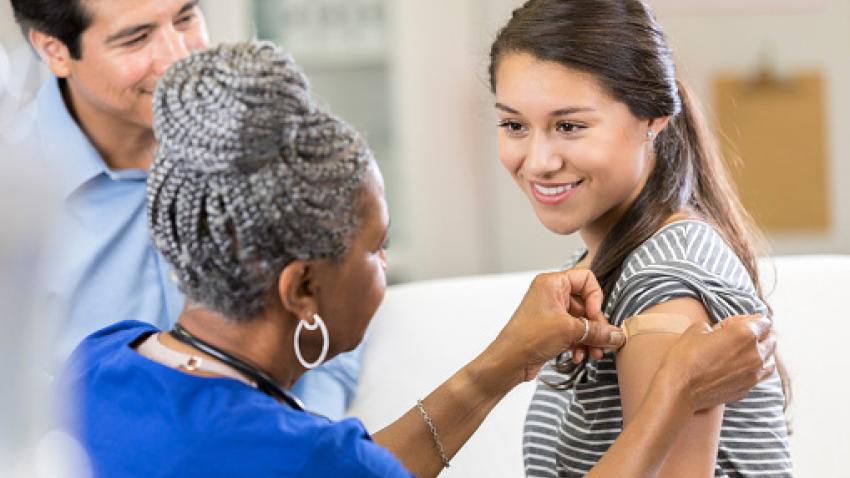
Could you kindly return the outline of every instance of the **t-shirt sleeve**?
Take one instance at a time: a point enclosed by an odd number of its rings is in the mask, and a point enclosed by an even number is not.
[[[299,477],[326,477],[369,478],[415,478],[390,452],[373,441],[359,420],[355,419],[347,419],[330,426],[320,434],[312,452],[305,462]]]
[[[622,273],[611,295],[611,311],[609,315],[612,323],[619,325],[627,318],[638,314],[655,305],[679,298],[693,298],[703,303],[713,323],[732,316],[768,312],[765,304],[760,300],[746,269],[735,253],[712,227],[704,223],[689,221],[671,225],[661,231],[635,250],[625,261]]]

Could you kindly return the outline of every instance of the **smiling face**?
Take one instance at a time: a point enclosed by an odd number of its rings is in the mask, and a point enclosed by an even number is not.
[[[76,108],[149,129],[152,124],[152,94],[158,80],[170,65],[193,51],[207,46],[208,38],[205,22],[196,0],[84,0],[82,6],[93,20],[81,37],[81,59],[68,59],[66,66],[59,71],[53,70],[58,76],[66,78],[72,91]]]
[[[570,234],[579,230],[593,237],[592,243],[604,235],[640,193],[652,169],[652,142],[648,135],[650,128],[656,133],[666,124],[666,120],[643,120],[633,115],[627,105],[612,98],[592,75],[553,62],[540,60],[528,53],[508,53],[499,61],[495,79],[496,108],[499,118],[499,152],[500,160],[530,201],[540,221],[549,229],[558,234]]]

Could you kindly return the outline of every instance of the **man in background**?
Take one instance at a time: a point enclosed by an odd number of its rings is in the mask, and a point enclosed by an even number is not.
[[[197,0],[11,0],[14,14],[30,44],[52,74],[22,117],[34,119],[24,135],[11,146],[19,156],[37,164],[61,198],[57,232],[49,248],[41,300],[57,319],[54,358],[61,363],[85,336],[110,324],[127,319],[141,320],[169,330],[185,303],[164,260],[153,247],[146,224],[146,178],[156,144],[152,128],[152,96],[158,80],[172,63],[208,45],[208,32]],[[362,354],[358,349],[306,374],[292,390],[305,401],[307,408],[333,418],[341,418],[355,392]]]

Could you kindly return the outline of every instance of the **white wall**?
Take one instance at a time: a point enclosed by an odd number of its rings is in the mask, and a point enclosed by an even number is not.
[[[14,20],[10,1],[0,1],[0,129],[0,137],[3,137],[10,123],[16,121],[16,113],[31,100],[47,73],[25,40],[19,28]]]
[[[255,32],[252,16],[251,0],[202,0],[201,5],[209,30],[211,43],[216,44],[224,42],[235,42],[247,40],[253,37]]]
[[[478,10],[476,1],[434,0],[429,2],[407,1],[393,3],[391,21],[393,32],[392,58],[395,90],[391,91],[398,146],[396,157],[400,162],[400,176],[386,180],[402,182],[407,193],[401,211],[390,211],[396,216],[403,215],[400,221],[406,229],[393,247],[399,246],[399,254],[390,256],[391,267],[399,266],[405,269],[404,276],[411,279],[467,274],[487,270],[492,244],[486,232],[490,211],[486,189],[486,168],[482,164],[487,158],[481,154],[480,131],[475,120],[484,106],[481,85],[474,66],[479,59],[476,45],[480,34],[476,31]],[[393,265],[396,256],[401,262]]]
[[[0,396],[0,476],[13,478],[34,477],[88,477],[85,453],[71,437],[49,429],[54,406],[47,399],[51,390],[50,381],[40,366],[48,351],[45,338],[50,336],[51,325],[40,312],[32,293],[37,276],[44,234],[50,224],[53,211],[46,207],[52,202],[44,200],[51,194],[45,182],[17,158],[10,158],[10,151],[2,146],[5,138],[17,127],[23,127],[18,110],[29,101],[41,82],[42,72],[38,61],[25,42],[13,18],[10,2],[0,0],[0,169],[0,223],[4,224],[0,237],[0,345],[4,359],[0,365],[0,380],[6,388]],[[16,164],[15,169],[9,169],[8,164]]]

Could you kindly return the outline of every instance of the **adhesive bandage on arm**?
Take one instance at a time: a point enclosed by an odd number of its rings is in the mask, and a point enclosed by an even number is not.
[[[648,313],[634,316],[627,319],[623,322],[623,330],[628,339],[639,335],[656,334],[683,334],[695,321],[686,315],[665,313]]]
[[[617,375],[624,429],[633,423],[642,405],[646,403],[650,388],[670,349],[681,339],[681,335],[692,325],[710,320],[707,314],[693,313],[693,317],[679,313],[641,313],[624,321],[623,328],[628,338],[627,344],[618,351],[616,359]],[[723,418],[723,407],[719,406],[695,414],[677,431],[678,437],[675,444],[666,457],[662,471],[665,476],[712,476],[716,465],[720,431]]]

